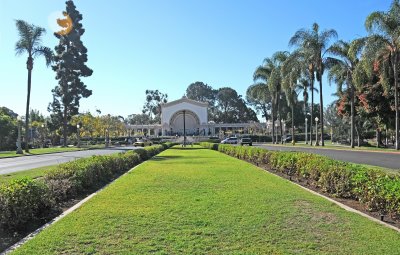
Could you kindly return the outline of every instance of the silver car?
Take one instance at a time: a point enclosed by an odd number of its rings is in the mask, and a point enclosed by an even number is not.
[[[221,144],[237,144],[238,142],[238,138],[236,137],[230,137],[228,138],[224,139],[226,140],[221,141]]]

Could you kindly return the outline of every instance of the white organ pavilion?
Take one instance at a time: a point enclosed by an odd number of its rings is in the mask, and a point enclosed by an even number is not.
[[[127,125],[127,129],[129,129],[133,135],[139,133],[146,134],[152,136],[170,136],[183,135],[185,127],[186,135],[192,136],[214,136],[220,134],[223,132],[230,131],[233,133],[240,133],[238,132],[250,133],[249,130],[262,130],[266,123],[216,123],[208,121],[208,102],[200,102],[183,97],[183,98],[163,104],[161,106],[161,124],[143,125]]]

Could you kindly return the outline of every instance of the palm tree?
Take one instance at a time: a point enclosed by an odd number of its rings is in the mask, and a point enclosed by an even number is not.
[[[282,121],[282,117],[280,111],[280,102],[282,98],[282,92],[283,74],[282,69],[285,62],[288,58],[289,56],[289,52],[285,51],[279,51],[274,53],[271,59],[274,67],[271,73],[270,77],[268,81],[268,87],[272,94],[274,94],[275,104],[277,114],[277,118],[279,122],[281,142],[283,145],[283,136]],[[278,143],[278,141],[275,142]]]
[[[298,95],[296,91],[297,83],[298,81],[306,70],[305,65],[300,60],[296,53],[289,55],[285,62],[283,63],[282,68],[282,74],[283,80],[282,84],[286,97],[288,106],[291,107],[291,116],[292,124],[291,122],[292,130],[292,144],[294,145],[295,141],[294,130],[294,107],[296,106],[297,100]]]
[[[263,65],[259,66],[255,71],[253,75],[253,79],[255,82],[260,81],[256,84],[261,84],[261,86],[265,86],[268,91],[268,81],[272,71],[274,67],[272,60],[268,58],[267,57],[264,61]],[[275,109],[274,104],[274,98],[275,94],[271,92],[271,102],[272,100],[271,107],[272,128],[272,143],[274,143],[275,136],[274,119],[274,113]]]
[[[297,94],[295,89],[297,80],[289,75],[289,77],[285,77],[283,84],[284,89],[288,106],[291,108],[291,123],[292,131],[291,136],[292,134],[292,142],[293,146],[295,144],[295,140],[294,127],[295,126],[294,119],[294,109],[297,103],[298,94]]]
[[[398,78],[399,74],[398,71],[400,59],[400,5],[399,0],[394,0],[391,5],[389,12],[383,12],[379,11],[371,13],[367,18],[365,22],[365,26],[369,34],[366,44],[366,49],[370,56],[371,54],[377,65],[383,65],[389,62],[391,67],[391,75],[393,75],[394,81],[393,85],[395,94],[395,130],[396,150],[399,150],[399,107],[398,102],[399,98],[398,91]],[[389,83],[389,79],[385,79],[385,74],[383,74],[381,78],[383,83]]]
[[[15,46],[16,55],[21,55],[26,52],[28,55],[27,63],[28,75],[27,102],[26,106],[25,127],[25,151],[29,152],[28,140],[29,134],[29,113],[31,86],[31,77],[33,66],[33,62],[36,56],[44,56],[46,60],[46,64],[48,67],[51,63],[53,58],[53,54],[50,48],[42,46],[41,43],[42,36],[45,34],[45,29],[26,22],[22,20],[16,20],[16,24],[19,35],[19,39]]]
[[[310,71],[315,71],[317,80],[319,82],[320,100],[320,117],[321,139],[321,145],[324,146],[323,131],[324,122],[323,115],[323,99],[322,82],[322,78],[324,71],[325,54],[327,53],[328,45],[331,39],[337,37],[337,32],[332,29],[327,30],[319,31],[319,25],[316,23],[314,23],[311,30],[306,29],[302,29],[298,30],[290,40],[289,43],[290,46],[297,46],[305,51],[309,57],[307,62],[313,67],[310,67]],[[318,145],[318,141],[316,141],[316,145]]]
[[[304,48],[300,48],[291,53],[291,58],[295,59],[296,60],[292,63],[297,63],[297,65],[303,65],[303,67],[305,71],[303,75],[305,79],[309,80],[308,81],[311,93],[311,104],[310,111],[311,123],[313,119],[314,109],[314,92],[318,92],[318,90],[314,88],[315,74],[315,65],[313,61],[311,52]],[[310,146],[314,145],[313,144],[313,140],[312,135],[310,135]],[[310,134],[313,134],[312,133],[313,125],[310,125]],[[308,101],[308,96],[307,99]],[[306,110],[305,113],[306,115]]]
[[[262,80],[266,85],[267,83],[272,100],[271,108],[272,128],[272,143],[278,143],[278,141],[275,141],[275,126],[274,124],[276,119],[279,119],[280,123],[280,127],[281,139],[282,137],[282,125],[280,117],[278,118],[279,114],[279,103],[282,89],[281,85],[282,79],[282,75],[281,68],[284,62],[288,56],[288,52],[278,51],[270,58],[264,59],[263,65],[258,67],[254,73],[253,77],[254,81]]]
[[[364,39],[356,39],[350,43],[341,40],[332,45],[327,52],[336,57],[328,57],[326,61],[326,67],[328,70],[328,78],[329,82],[335,82],[338,87],[338,92],[343,91],[343,87],[346,85],[349,92],[351,107],[351,148],[354,148],[355,119],[355,84],[353,76],[355,74],[357,66],[360,61],[359,57],[360,53],[363,48],[364,44]]]
[[[291,53],[286,63],[286,68],[299,68],[302,74],[300,80],[300,84],[296,85],[296,91],[301,90],[303,91],[304,103],[304,112],[307,118],[308,87],[311,92],[311,110],[310,108],[311,122],[313,118],[314,108],[314,93],[319,91],[314,87],[315,73],[315,65],[312,59],[312,54],[305,49],[299,48]],[[312,136],[310,136],[310,144],[312,147],[313,141]],[[310,125],[310,134],[312,134],[313,125]]]

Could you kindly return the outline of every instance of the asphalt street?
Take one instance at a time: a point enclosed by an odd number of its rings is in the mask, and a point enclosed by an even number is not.
[[[392,169],[400,170],[400,153],[392,152],[380,152],[358,151],[327,149],[307,148],[298,147],[282,146],[259,145],[254,145],[256,146],[268,149],[269,150],[292,151],[301,151],[323,155],[334,159],[349,162],[370,165],[382,167]]]
[[[22,171],[36,168],[54,165],[71,161],[76,159],[81,158],[89,157],[93,155],[105,155],[112,154],[129,150],[135,149],[135,147],[130,147],[116,147],[104,149],[89,150],[68,152],[56,153],[52,154],[36,155],[27,156],[11,158],[6,158],[0,159],[0,174],[6,174],[14,172]]]

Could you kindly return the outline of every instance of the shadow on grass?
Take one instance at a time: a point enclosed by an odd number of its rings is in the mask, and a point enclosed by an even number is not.
[[[196,147],[171,147],[173,148],[169,148],[169,150],[203,150],[208,148]]]
[[[151,159],[153,161],[160,161],[172,159],[182,158],[184,156],[156,156]]]

